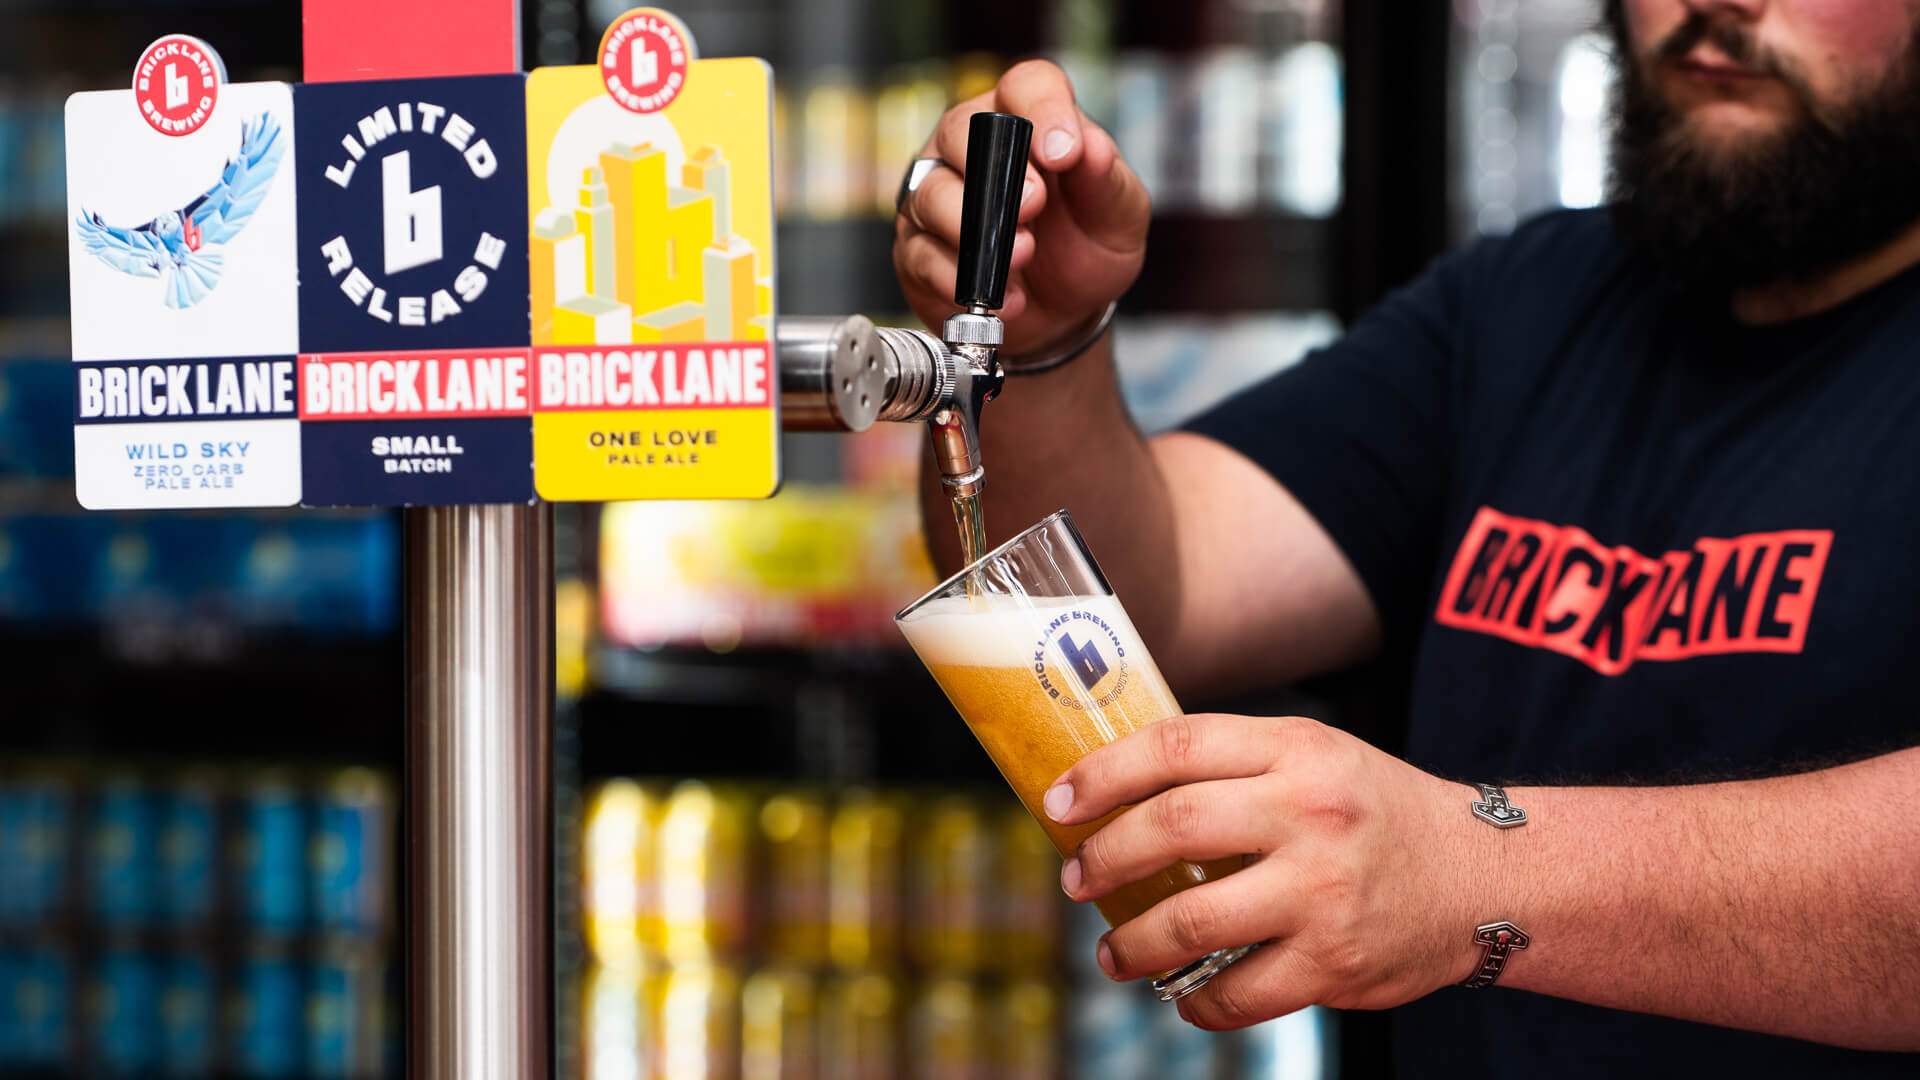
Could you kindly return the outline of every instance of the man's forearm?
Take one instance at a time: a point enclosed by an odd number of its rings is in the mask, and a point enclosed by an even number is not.
[[[984,408],[980,434],[986,482],[983,500],[990,543],[997,544],[1063,506],[1067,507],[1151,647],[1170,625],[1178,594],[1177,569],[1166,556],[1175,549],[1173,514],[1164,481],[1147,444],[1130,417],[1120,395],[1109,333],[1085,354],[1055,371],[1031,377],[1010,377],[1000,396]],[[952,511],[929,454],[923,468],[922,503],[925,530],[936,565],[944,575],[962,564]]]
[[[1920,1050],[1920,747],[1840,767],[1773,779],[1661,788],[1511,788],[1508,794],[1531,818],[1524,828],[1499,831],[1474,826],[1462,864],[1486,921],[1510,919],[1532,936],[1532,947],[1513,955],[1500,984],[1596,1004],[1863,1048]],[[1460,977],[1470,974],[1474,957],[1463,956]]]

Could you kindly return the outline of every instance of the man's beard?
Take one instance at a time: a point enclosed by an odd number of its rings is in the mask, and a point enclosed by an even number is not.
[[[1821,106],[1804,80],[1778,59],[1762,52],[1745,26],[1693,15],[1644,61],[1633,53],[1620,0],[1606,0],[1606,13],[1619,61],[1615,92],[1610,201],[1624,233],[1689,284],[1726,288],[1808,280],[1885,245],[1920,217],[1920,34],[1916,34],[1899,68],[1868,97],[1840,108]],[[1666,100],[1646,66],[1683,56],[1705,38],[1739,64],[1777,77],[1801,103],[1797,115],[1776,132],[1737,138],[1745,145],[1708,146],[1688,132],[1686,115]]]

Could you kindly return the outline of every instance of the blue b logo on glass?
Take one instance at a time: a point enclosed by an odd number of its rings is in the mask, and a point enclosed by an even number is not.
[[[1058,640],[1059,648],[1069,667],[1078,677],[1085,688],[1091,692],[1108,673],[1109,669],[1091,636],[1084,644],[1076,644],[1069,635],[1062,633]]]
[[[1032,645],[1030,658],[1033,677],[1051,702],[1061,707],[1076,710],[1107,707],[1125,692],[1129,682],[1128,648],[1107,615],[1097,610],[1069,609],[1053,612]],[[1063,663],[1057,664],[1048,660],[1056,648]],[[1075,690],[1063,667],[1081,686]]]

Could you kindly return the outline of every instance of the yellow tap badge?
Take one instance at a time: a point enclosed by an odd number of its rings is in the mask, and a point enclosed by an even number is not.
[[[771,178],[771,70],[760,58],[697,59],[683,23],[658,9],[638,8],[618,18],[603,37],[599,64],[536,69],[527,80],[535,488],[550,501],[767,497],[778,486],[778,374],[774,347],[774,239]]]

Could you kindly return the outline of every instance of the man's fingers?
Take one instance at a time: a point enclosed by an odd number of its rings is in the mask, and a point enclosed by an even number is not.
[[[1019,272],[1032,262],[1035,251],[1036,239],[1032,229],[1022,228],[1016,230],[1009,266],[1011,272]]]
[[[909,291],[918,290],[940,297],[951,297],[957,275],[957,258],[953,248],[929,233],[923,231],[913,233],[895,244],[896,269]]]
[[[1207,780],[1254,776],[1276,762],[1288,725],[1307,722],[1289,718],[1264,718],[1197,715],[1169,717],[1092,752],[1057,779],[1042,801],[1046,814],[1058,823],[1077,824],[1093,820],[1125,804],[1137,802],[1172,787]]]
[[[1070,81],[1063,70],[1052,62],[1035,59],[1016,64],[1001,76],[996,95],[999,110],[1028,118],[1034,125],[1030,146],[1030,159],[1053,173],[1069,170],[1079,163],[1084,141],[1080,114]]]
[[[1262,810],[1274,802],[1266,793],[1267,778],[1256,777],[1189,784],[1173,788],[1130,808],[1086,839],[1062,870],[1062,887],[1076,902],[1097,899],[1122,886],[1143,879],[1182,859],[1194,862],[1270,852],[1286,834],[1286,824]]]
[[[963,182],[959,173],[950,168],[941,167],[929,172],[905,204],[906,213],[916,226],[940,239],[948,245],[957,245],[960,232],[959,226],[962,203]]]
[[[1115,252],[1132,253],[1145,245],[1147,224],[1151,215],[1151,198],[1145,187],[1122,158],[1111,135],[1090,120],[1085,124],[1086,146],[1079,167],[1059,176],[1063,205],[1069,207],[1075,222],[1095,241]]]
[[[950,246],[957,246],[960,239],[964,192],[964,181],[960,173],[948,168],[938,168],[929,173],[906,203],[904,209],[909,220],[920,229],[934,235]],[[1023,224],[1031,221],[1046,204],[1046,185],[1030,179],[1023,192],[1018,221]]]
[[[942,117],[924,154],[944,160],[959,174],[964,176],[966,165],[971,117],[976,113],[984,111],[1007,111],[996,98],[994,93],[990,92],[967,100],[949,109]],[[1026,168],[1026,181],[1030,184],[1039,184],[1040,174],[1033,164],[1031,158]]]
[[[950,107],[942,115],[922,152],[921,156],[941,158],[960,170],[964,171],[967,130],[971,115],[977,112],[994,110],[997,106],[994,90],[961,101]]]
[[[1110,978],[1124,980],[1164,974],[1218,950],[1287,936],[1298,930],[1298,914],[1289,902],[1285,876],[1289,871],[1279,860],[1264,860],[1223,879],[1187,889],[1159,903],[1145,913],[1110,931],[1101,941],[1098,963]]]
[[[1200,988],[1180,1000],[1177,1007],[1183,1019],[1205,1030],[1233,1030],[1292,1013],[1315,1003],[1318,989],[1300,952],[1285,942],[1275,942],[1248,954]]]
[[[957,255],[954,246],[938,239],[932,233],[919,230],[903,219],[899,227],[894,252],[895,269],[904,289],[933,297],[935,306],[951,307],[951,298],[957,274]],[[1001,310],[1002,318],[1015,319],[1023,309],[1025,289],[1022,272],[1033,260],[1036,242],[1031,230],[1021,229],[1016,232],[1010,259],[1010,277],[1006,299]]]
[[[1078,108],[1071,83],[1064,70],[1050,61],[1034,59],[1016,64],[1003,74],[994,90],[962,102],[944,114],[928,150],[964,171],[968,124],[973,113],[992,110],[1025,117],[1034,124],[1029,150],[1030,162],[1054,173],[1069,170],[1078,165],[1087,137],[1083,129],[1084,117]]]
[[[1028,296],[1023,274],[1017,262],[1010,276],[1004,303],[999,310],[1002,320],[1010,323],[1019,320],[1027,310]],[[1016,237],[1016,255],[1020,250],[1018,237]]]

